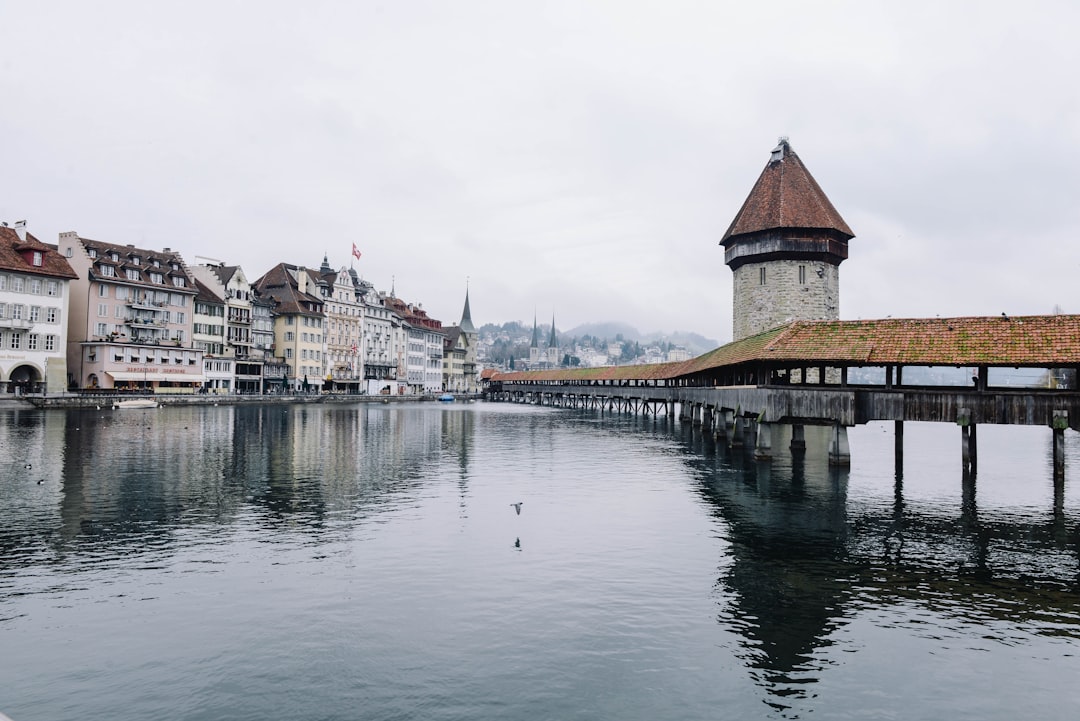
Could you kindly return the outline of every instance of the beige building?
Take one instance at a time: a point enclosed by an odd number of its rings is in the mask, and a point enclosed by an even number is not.
[[[325,315],[324,310],[325,296],[321,288],[324,282],[317,273],[303,267],[280,263],[257,280],[253,286],[260,297],[273,301],[275,355],[283,358],[288,369],[286,390],[302,392],[317,392],[322,390],[326,364]]]

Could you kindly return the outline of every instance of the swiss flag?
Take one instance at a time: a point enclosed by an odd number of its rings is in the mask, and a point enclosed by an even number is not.
[[[361,253],[358,249],[354,242],[352,245],[352,254],[355,258],[360,259],[361,257]]]

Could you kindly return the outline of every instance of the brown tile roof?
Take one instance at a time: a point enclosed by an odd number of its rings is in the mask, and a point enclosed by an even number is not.
[[[790,146],[786,139],[782,139],[749,195],[721,240],[725,247],[736,236],[776,229],[814,229],[835,231],[847,239],[853,238],[854,234]]]
[[[837,366],[907,365],[1068,367],[1080,365],[1080,315],[1051,315],[1045,316],[890,319],[855,321],[798,321],[726,345],[688,361],[648,365],[499,373],[492,380],[521,381],[642,380],[675,378],[746,363],[822,363]]]
[[[94,266],[91,271],[98,279],[128,283],[138,283],[158,289],[162,289],[162,284],[151,281],[150,273],[161,273],[170,292],[185,293],[196,293],[194,278],[180,254],[167,248],[159,251],[134,247],[133,245],[120,245],[86,238],[79,236],[78,241],[88,251],[92,250],[97,254],[93,260]],[[116,276],[103,276],[96,271],[102,264],[111,265],[116,268]],[[169,278],[179,276],[184,278],[185,286],[174,286]],[[128,278],[125,272],[130,269],[138,271],[138,279]],[[112,261],[110,256],[114,252],[118,257],[118,261]],[[177,270],[170,268],[171,264],[176,264]],[[158,266],[153,265],[154,260],[158,262]]]
[[[880,365],[890,364],[939,365],[1054,366],[1080,364],[1080,315],[1052,315],[1008,317],[1003,315],[990,317],[891,319],[860,321],[799,321],[788,326],[763,350],[762,359],[799,361],[813,359],[849,364]]]
[[[306,286],[314,290],[318,288],[318,275],[304,268],[280,262],[252,284],[259,296],[273,300],[275,314],[292,315],[322,316],[324,299],[315,294],[299,291],[298,278],[301,273],[306,274]]]
[[[16,230],[10,227],[0,226],[0,270],[17,272],[46,277],[73,279],[78,277],[66,259],[58,252],[56,246],[44,243],[28,232],[25,236],[25,240],[20,239]],[[36,251],[42,253],[42,263],[39,267],[32,264],[32,253]]]

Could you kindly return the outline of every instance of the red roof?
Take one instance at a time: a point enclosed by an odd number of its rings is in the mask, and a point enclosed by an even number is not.
[[[58,252],[56,246],[44,243],[29,233],[25,233],[25,240],[20,238],[17,231],[10,227],[0,226],[0,270],[67,279],[74,279],[78,277],[66,259]],[[41,252],[41,265],[33,265],[33,252]]]
[[[720,242],[726,246],[736,236],[778,229],[813,229],[833,231],[843,236],[845,240],[852,238],[854,234],[785,139],[781,139],[771,158]]]

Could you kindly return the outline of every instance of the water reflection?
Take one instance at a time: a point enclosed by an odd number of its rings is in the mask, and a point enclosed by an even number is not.
[[[185,629],[166,636],[174,646],[199,629],[218,656],[188,649],[188,671],[225,658],[214,671],[225,678],[254,645],[284,660],[301,644],[315,655],[281,667],[282,679],[331,658],[347,671],[304,681],[358,677],[385,697],[384,719],[409,695],[461,703],[460,688],[483,700],[456,717],[484,717],[522,687],[572,689],[580,695],[549,693],[567,718],[597,717],[596,698],[618,699],[632,718],[647,718],[650,703],[661,704],[669,717],[698,718],[721,703],[749,718],[767,702],[770,715],[793,717],[816,711],[857,718],[868,693],[904,694],[904,676],[928,657],[925,648],[900,653],[884,675],[863,681],[838,701],[833,678],[852,681],[844,658],[866,659],[886,629],[929,644],[933,655],[961,645],[992,658],[1003,648],[1027,648],[1061,666],[1060,679],[1080,641],[1080,536],[1076,490],[1046,486],[1046,504],[1001,492],[1022,475],[1038,476],[1029,458],[1002,470],[984,454],[978,477],[912,448],[905,469],[894,463],[889,433],[853,438],[854,468],[840,472],[826,465],[826,435],[807,428],[805,453],[789,455],[787,435],[774,437],[775,460],[765,464],[675,420],[478,405],[474,407],[314,405],[159,409],[155,411],[0,412],[0,449],[7,465],[0,488],[0,621],[11,637],[36,638],[59,626],[43,606],[71,625],[91,617],[111,634],[123,634],[133,618]],[[117,599],[109,584],[150,597],[164,587],[185,595],[146,609],[105,610]],[[213,624],[189,612],[189,599],[222,599]],[[264,626],[281,625],[264,636],[249,631],[250,613]],[[535,708],[514,707],[503,718],[535,718]],[[286,588],[260,607],[270,579]],[[352,718],[356,706],[345,703],[326,717]],[[95,654],[97,638],[82,635],[80,653]],[[222,633],[242,636],[234,645],[213,645]],[[219,565],[227,584],[206,578]],[[677,686],[679,698],[657,698]],[[830,705],[816,705],[831,687]]]
[[[1063,636],[1080,640],[1080,527],[1066,515],[1061,488],[1055,488],[1053,509],[1042,517],[1022,511],[982,517],[974,472],[955,479],[962,489],[958,505],[906,507],[902,469],[897,467],[890,506],[867,505],[848,498],[849,473],[827,467],[827,436],[807,433],[807,455],[780,453],[772,463],[755,462],[747,452],[716,444],[709,435],[683,428],[689,463],[703,478],[698,492],[710,505],[732,545],[717,583],[722,601],[718,621],[743,636],[743,659],[768,695],[767,704],[784,713],[795,700],[814,697],[813,686],[835,661],[825,650],[837,640],[839,628],[868,608],[880,615],[882,607],[908,608],[888,623],[906,625],[917,634],[940,634],[943,627],[927,626],[924,609],[963,624],[980,624],[982,638],[1010,644],[1016,635]]]

